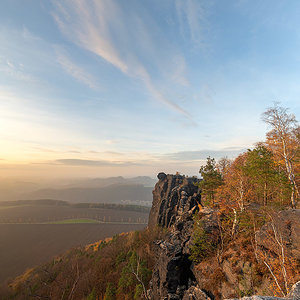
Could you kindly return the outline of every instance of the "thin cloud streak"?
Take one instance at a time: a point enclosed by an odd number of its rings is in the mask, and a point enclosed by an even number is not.
[[[154,86],[148,73],[141,65],[138,72],[144,83],[148,89],[156,99],[168,106],[172,109],[178,112],[183,115],[195,124],[197,123],[193,121],[191,114],[190,116],[190,114],[175,103],[170,101]]]
[[[101,57],[106,61],[113,65],[126,75],[141,80],[155,99],[187,118],[193,122],[191,115],[185,110],[162,94],[162,93],[155,85],[150,74],[145,65],[139,57],[139,54],[132,47],[130,37],[127,26],[125,14],[115,1],[109,0],[98,1],[94,0],[87,3],[79,0],[67,1],[63,4],[58,1],[54,1],[56,9],[53,16],[61,31],[67,38],[79,46]],[[135,33],[138,44],[143,44],[143,40],[150,35],[146,30],[146,26],[140,26],[141,18],[135,18],[129,22],[135,22],[137,27],[142,29]],[[184,58],[182,57],[175,74],[175,79],[187,86],[188,82],[185,78],[185,65]],[[160,65],[154,66],[159,69]],[[156,53],[158,57],[160,53]]]
[[[161,159],[166,159],[178,161],[196,161],[203,160],[210,156],[211,157],[217,159],[221,159],[219,158],[226,157],[233,158],[238,156],[238,155],[247,150],[244,148],[238,148],[236,149],[230,149],[214,150],[210,150],[188,151],[184,151],[173,153],[168,153],[161,156],[160,155]]]
[[[56,48],[56,54],[58,63],[60,64],[66,73],[67,73],[80,82],[84,84],[93,89],[98,89],[95,79],[88,73],[69,59],[66,52],[62,49],[58,48]]]
[[[181,35],[185,38],[187,34],[193,43],[194,46],[199,47],[203,44],[203,33],[204,23],[207,28],[206,19],[206,11],[203,6],[204,6],[203,1],[193,0],[175,0],[175,6],[179,22]]]
[[[95,160],[77,159],[59,159],[52,162],[51,163],[51,164],[55,164],[71,166],[101,166],[123,166],[136,165],[133,163],[129,162],[125,162],[119,161],[115,162],[100,160]]]

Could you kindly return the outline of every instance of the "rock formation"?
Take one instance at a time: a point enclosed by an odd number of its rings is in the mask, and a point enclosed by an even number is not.
[[[186,299],[211,299],[208,295],[198,287],[193,273],[191,261],[188,259],[189,255],[189,245],[193,228],[193,215],[195,211],[201,207],[201,198],[199,189],[197,185],[200,180],[194,177],[191,178],[179,175],[167,175],[163,173],[158,173],[158,181],[153,192],[153,202],[148,225],[150,228],[158,225],[170,229],[165,239],[156,242],[155,250],[157,258],[157,262],[153,272],[149,293],[150,298],[154,300],[161,299]],[[207,216],[211,215],[212,211],[207,210]]]
[[[256,233],[256,238],[258,245],[265,248],[269,251],[279,246],[272,241],[268,238],[268,232],[271,231],[271,233],[274,229],[279,232],[280,232],[284,242],[287,245],[288,255],[300,261],[300,209],[289,209],[280,212],[272,217],[273,221],[268,223],[262,227],[260,231]]]
[[[211,274],[217,269],[208,260],[196,266],[189,260],[195,212],[200,210],[200,217],[205,233],[210,234],[218,231],[217,210],[203,207],[201,203],[201,195],[198,187],[199,179],[195,177],[187,177],[180,175],[168,175],[159,172],[157,183],[153,192],[153,204],[150,213],[148,227],[153,229],[156,225],[167,229],[166,238],[156,241],[153,250],[156,257],[156,264],[153,270],[148,297],[152,300],[203,300],[216,299],[212,292],[214,287],[210,286],[207,291],[207,274]],[[300,210],[287,210],[279,213],[276,217],[276,224],[280,224],[280,231],[284,233],[284,238],[289,246],[289,254],[300,260],[300,231]],[[233,273],[232,259],[228,258],[219,263],[225,280],[218,291],[220,300],[235,294],[235,289],[239,287],[239,274]],[[257,247],[274,247],[267,242],[266,234],[271,228],[268,222],[256,233]],[[251,268],[251,263],[238,257],[238,263],[235,267],[239,267],[243,273],[246,284],[248,279],[247,270]],[[286,299],[300,300],[300,283],[296,283]],[[281,298],[262,296],[243,297],[244,300],[257,300],[262,299],[266,300],[285,299]],[[238,255],[233,248],[231,255]],[[270,281],[266,280],[261,286],[265,286]],[[257,292],[262,292],[259,288]]]
[[[300,298],[300,281],[293,285],[289,293],[286,298],[282,298],[269,296],[256,296],[256,295],[249,297],[244,297],[240,299],[243,300],[299,300]],[[240,300],[238,299],[224,299],[227,300]]]

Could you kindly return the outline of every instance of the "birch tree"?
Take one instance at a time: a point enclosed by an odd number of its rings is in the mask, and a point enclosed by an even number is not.
[[[299,155],[299,149],[300,145],[299,136],[299,126],[297,121],[294,115],[289,113],[287,108],[284,108],[275,104],[274,106],[267,109],[262,115],[262,120],[271,126],[271,131],[267,133],[267,144],[282,163],[284,165],[286,173],[288,177],[291,189],[291,204],[292,208],[296,207],[297,198],[299,197],[299,191],[296,180],[295,176],[294,165],[297,155]]]

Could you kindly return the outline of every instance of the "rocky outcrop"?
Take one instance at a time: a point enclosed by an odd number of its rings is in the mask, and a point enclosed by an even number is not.
[[[300,281],[299,281],[293,285],[288,295],[287,294],[287,298],[295,300],[298,299],[300,299]]]
[[[272,297],[270,296],[257,296],[256,295],[252,296],[248,297],[248,296],[242,298],[228,299],[224,299],[227,300],[289,300],[285,298]]]
[[[157,225],[168,228],[172,226],[176,222],[176,217],[180,216],[194,208],[199,204],[201,198],[197,184],[200,180],[195,177],[187,177],[180,175],[167,175],[164,173],[159,173],[157,177],[159,179],[153,191],[153,200],[152,207],[150,212],[148,225],[150,228]]]
[[[268,296],[259,296],[255,295],[250,297],[244,297],[239,299],[242,300],[300,300],[300,281],[293,285],[287,297],[283,298]],[[238,299],[224,299],[227,300],[240,300]]]
[[[198,287],[196,281],[192,268],[192,263],[188,258],[190,254],[189,249],[194,222],[193,217],[194,212],[201,207],[201,198],[198,186],[199,179],[193,177],[191,178],[179,175],[167,175],[163,173],[158,173],[158,181],[153,192],[153,205],[150,214],[148,227],[160,226],[170,229],[165,239],[156,242],[155,249],[157,260],[153,273],[150,285],[149,295],[151,299],[155,300],[162,299],[197,299],[202,300],[211,299],[207,294]],[[209,216],[213,212],[210,210],[203,213]]]
[[[273,238],[273,240],[269,238],[269,232],[273,233],[275,229],[277,234],[281,236],[283,240],[283,243],[287,246],[288,256],[292,257],[300,261],[300,209],[288,209],[273,215],[272,218],[273,221],[268,223],[262,227],[260,231],[256,233],[256,239],[259,246],[263,247],[269,251],[273,251],[278,248],[278,244]]]
[[[232,246],[226,248],[220,261],[214,256],[208,256],[196,266],[189,260],[195,222],[195,212],[199,211],[198,217],[207,236],[212,237],[215,245],[220,242],[219,224],[217,215],[218,211],[214,209],[203,207],[201,203],[201,194],[198,186],[199,180],[195,177],[187,177],[180,175],[168,175],[159,172],[157,183],[153,192],[153,203],[150,213],[148,227],[153,229],[156,225],[167,229],[167,233],[163,240],[156,241],[153,250],[156,257],[156,264],[153,271],[147,298],[154,300],[202,300],[231,298],[236,297],[239,291],[248,293],[251,289],[253,293],[262,294],[270,284],[270,279],[268,275],[260,274],[256,276],[255,280],[262,279],[253,289],[255,255],[252,245],[240,238],[240,242],[244,243],[243,247],[240,247],[238,240],[233,241]],[[300,210],[286,210],[272,216],[275,227],[270,223],[265,224],[255,235],[258,248],[263,247],[265,251],[271,252],[275,250],[274,239],[270,239],[270,232],[276,228],[282,235],[284,243],[288,247],[287,255],[300,260]],[[266,300],[285,299],[281,298],[262,296],[253,296],[241,298],[245,300]],[[299,285],[292,289],[287,299],[300,300],[299,293]]]

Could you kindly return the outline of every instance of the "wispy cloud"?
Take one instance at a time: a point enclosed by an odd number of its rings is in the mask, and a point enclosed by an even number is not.
[[[24,71],[24,67],[22,64],[18,63],[15,62],[9,59],[8,59],[1,61],[0,59],[0,73],[7,74],[5,75],[15,79],[16,80],[31,83],[35,83],[36,81],[34,77]]]
[[[30,32],[25,26],[21,29],[13,29],[2,26],[0,28],[0,75],[2,84],[9,83],[15,88],[20,84],[38,87],[37,86],[40,82],[40,76],[36,76],[36,72],[39,68],[38,66],[40,62],[42,62],[43,68],[48,70],[51,63],[51,58],[49,55],[49,44],[32,34]]]
[[[77,159],[59,159],[52,162],[51,163],[63,165],[74,166],[126,166],[131,165],[134,163],[120,161],[114,162],[102,160],[95,160]]]
[[[184,37],[188,36],[192,42],[194,46],[198,47],[203,46],[204,42],[204,28],[207,28],[207,23],[206,19],[207,13],[207,8],[203,5],[208,1],[190,0],[175,0],[175,6],[179,21],[181,35]]]
[[[53,15],[62,32],[75,43],[84,48],[100,56],[107,61],[117,67],[125,73],[128,69],[127,65],[121,58],[119,52],[110,39],[111,30],[109,27],[108,21],[110,18],[117,19],[121,13],[117,5],[115,5],[113,1],[89,1],[89,3],[78,0],[66,1],[63,3],[60,1],[54,1],[57,8],[56,12]]]
[[[56,47],[56,52],[57,60],[64,70],[67,73],[73,77],[80,82],[88,86],[93,89],[97,89],[98,87],[96,83],[96,80],[90,74],[73,62],[72,62],[68,56],[66,51],[61,48]]]
[[[187,151],[183,151],[174,153],[168,153],[161,156],[162,159],[166,159],[178,161],[196,161],[203,160],[210,156],[211,157],[217,159],[224,157],[228,156],[226,157],[232,158],[237,156],[241,153],[245,151],[247,149],[241,148],[236,148],[232,149],[212,150]]]
[[[160,72],[162,65],[174,72],[173,80],[187,86],[188,82],[185,75],[186,70],[184,58],[178,54],[178,50],[167,42],[166,36],[162,36],[157,25],[145,11],[141,11],[134,6],[130,6],[130,10],[127,6],[120,7],[123,3],[111,0],[101,0],[103,1],[92,0],[87,2],[78,0],[60,2],[62,1],[53,0],[55,7],[53,14],[55,20],[63,34],[74,43],[87,50],[94,53],[117,68],[126,75],[141,80],[155,99],[192,121],[191,115],[176,103],[175,99],[171,99],[160,90],[155,82],[154,77],[151,73]],[[156,39],[152,37],[152,31],[161,36],[161,39]],[[191,25],[194,29],[196,24],[190,16],[191,21]],[[174,68],[174,56],[177,61]]]

